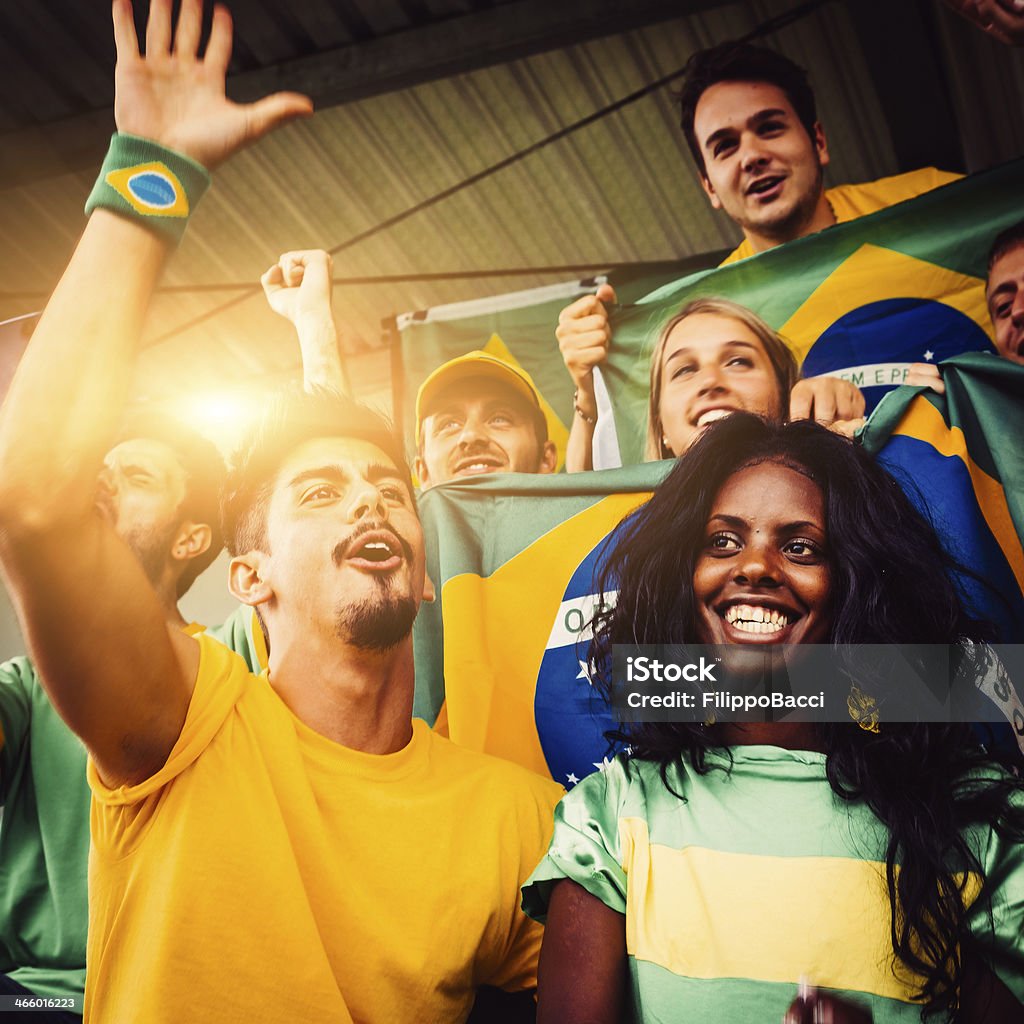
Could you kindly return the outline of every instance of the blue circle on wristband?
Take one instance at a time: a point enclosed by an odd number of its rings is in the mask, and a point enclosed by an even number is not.
[[[131,176],[127,183],[127,188],[135,199],[141,204],[156,209],[164,209],[174,206],[178,197],[174,185],[167,176],[154,171],[146,171]]]

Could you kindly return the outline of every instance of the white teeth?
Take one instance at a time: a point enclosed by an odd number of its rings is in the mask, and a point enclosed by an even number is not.
[[[728,409],[713,409],[702,414],[697,421],[697,426],[702,427],[710,423],[725,418],[736,410]]]
[[[780,624],[776,624],[764,622],[753,622],[740,620],[733,624],[738,631],[759,634],[772,634],[780,632],[784,627]]]
[[[768,634],[779,632],[789,625],[790,619],[785,613],[761,606],[741,605],[735,605],[728,608],[723,617],[739,631],[751,633]]]

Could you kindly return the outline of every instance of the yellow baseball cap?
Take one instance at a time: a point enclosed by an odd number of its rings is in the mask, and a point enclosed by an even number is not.
[[[523,369],[482,350],[475,350],[450,360],[435,369],[420,385],[416,399],[416,444],[420,442],[421,425],[425,417],[430,414],[430,407],[440,391],[452,384],[465,379],[485,377],[496,379],[508,385],[543,412],[540,394],[530,375]]]

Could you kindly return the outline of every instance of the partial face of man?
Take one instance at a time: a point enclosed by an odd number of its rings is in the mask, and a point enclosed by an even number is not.
[[[995,344],[1000,356],[1018,364],[1024,364],[1024,243],[1008,251],[996,260],[989,274],[986,290],[988,308],[995,332]]]
[[[158,582],[170,557],[172,546],[181,523],[180,507],[186,495],[187,481],[186,474],[174,451],[161,441],[140,438],[122,442],[107,453],[97,484],[96,507],[113,525],[117,533],[129,546],[142,565],[148,579],[154,583]]]
[[[387,651],[408,637],[425,588],[423,537],[412,496],[401,472],[383,451],[368,442],[349,438],[329,437],[309,440],[293,451],[280,468],[268,508],[267,531],[270,553],[265,572],[280,614],[294,622],[296,632],[308,628],[332,632],[344,642],[364,650]]]
[[[714,207],[725,211],[742,228],[757,252],[827,226],[834,221],[823,192],[823,169],[829,159],[825,138],[819,124],[815,126],[815,139],[809,137],[783,89],[766,82],[720,82],[708,88],[700,97],[695,111],[694,130],[706,167],[701,181]]]
[[[549,441],[542,444],[538,439],[535,426],[536,411],[527,399],[512,388],[489,377],[459,380],[439,393],[424,418],[421,429],[421,454],[416,463],[416,472],[422,486],[426,488],[457,478],[496,472],[553,473],[556,460],[554,445]]]

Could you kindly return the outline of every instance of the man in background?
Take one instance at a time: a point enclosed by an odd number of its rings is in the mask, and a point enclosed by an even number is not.
[[[1024,366],[1024,219],[998,234],[989,253],[986,287],[986,300],[995,335],[995,347],[1001,357]]]
[[[551,473],[556,469],[557,454],[554,443],[550,440],[538,390],[527,372],[479,349],[453,359],[434,370],[422,383],[416,399],[416,445],[415,471],[423,490],[455,479],[496,472]]]
[[[824,170],[829,162],[828,139],[817,115],[815,98],[805,71],[783,55],[752,44],[729,42],[696,53],[689,62],[687,76],[679,95],[681,122],[704,191],[713,207],[726,213],[743,230],[744,240],[722,263],[726,265],[917,196],[957,179],[959,175],[927,168],[866,183],[824,188]],[[604,363],[611,340],[609,308],[616,300],[610,285],[602,285],[595,295],[581,297],[562,311],[556,332],[565,364],[576,388],[576,410],[569,442],[568,469],[588,468],[589,447],[597,417],[592,370]],[[791,399],[790,418],[821,418],[824,409],[832,419],[853,420],[863,415],[865,399],[858,389],[838,378],[820,377],[801,381]]]
[[[994,344],[999,357],[1019,365],[1024,365],[1024,219],[1001,232],[994,240],[989,252],[985,292],[987,306],[994,333]],[[929,387],[938,394],[945,394],[945,385],[942,379],[940,365],[925,363],[913,363],[904,382],[908,385]]]
[[[70,1009],[34,1010],[24,1018],[38,1023],[80,1021],[85,981],[90,794],[86,778],[86,751],[50,702],[28,657],[18,657],[0,667],[0,869],[0,994],[47,997]],[[177,603],[221,549],[218,502],[225,466],[212,443],[175,421],[147,415],[121,431],[124,439],[109,450],[96,483],[95,507],[135,557],[156,594],[167,625],[193,635],[204,627],[184,620]],[[122,623],[111,620],[108,637],[117,635]],[[65,629],[74,633],[81,625],[69,619]]]

